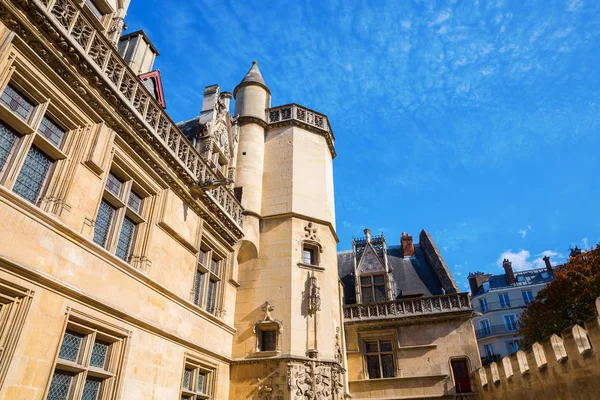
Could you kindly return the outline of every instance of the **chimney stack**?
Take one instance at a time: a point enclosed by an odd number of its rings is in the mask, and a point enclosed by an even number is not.
[[[364,230],[365,238],[366,236],[366,240],[369,244],[371,241],[371,230],[367,228]]]
[[[550,261],[550,257],[546,255],[546,256],[543,257],[543,261],[545,262],[546,268],[549,272],[551,272],[553,271],[552,266]]]
[[[515,282],[515,278],[514,273],[512,267],[512,263],[508,259],[504,259],[503,261],[503,265],[502,265],[505,271],[506,277],[509,285],[511,285]]]
[[[414,255],[414,249],[413,240],[412,236],[404,232],[402,232],[401,241],[401,245],[404,258],[405,257],[410,257]]]

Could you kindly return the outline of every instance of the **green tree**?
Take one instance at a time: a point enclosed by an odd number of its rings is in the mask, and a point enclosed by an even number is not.
[[[519,325],[519,334],[523,336],[522,346],[526,346],[544,338],[554,333],[560,334],[561,331],[570,326],[576,324],[582,325],[586,320],[597,314],[595,303],[596,298],[600,296],[600,244],[595,249],[569,258],[568,262],[555,270],[555,279],[545,288],[538,293],[535,300],[522,314]]]

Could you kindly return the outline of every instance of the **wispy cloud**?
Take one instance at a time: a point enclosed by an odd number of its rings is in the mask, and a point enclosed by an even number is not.
[[[522,238],[525,238],[530,230],[531,230],[531,226],[529,225],[526,226],[528,227],[519,230],[519,234],[520,234]]]
[[[497,267],[503,268],[502,267],[504,259],[508,259],[512,264],[513,271],[522,271],[524,270],[541,268],[545,267],[545,263],[543,257],[547,256],[550,257],[551,265],[555,266],[562,262],[565,258],[564,255],[552,250],[546,250],[532,257],[531,253],[527,250],[523,249],[515,252],[509,249],[501,254],[496,263]]]

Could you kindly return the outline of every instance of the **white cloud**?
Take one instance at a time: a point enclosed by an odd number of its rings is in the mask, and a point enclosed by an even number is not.
[[[567,8],[569,12],[570,11],[578,11],[583,5],[583,0],[570,0]]]
[[[447,11],[442,11],[444,12],[440,13],[433,24],[436,25],[436,24],[440,24],[445,21],[449,19],[451,14]]]
[[[410,29],[412,24],[412,21],[408,20],[405,20],[401,22],[401,26],[406,29]]]
[[[527,225],[527,227],[520,230],[519,229],[519,234],[520,232],[522,238],[525,238],[530,230],[531,230],[531,226],[529,225]]]
[[[582,249],[584,250],[588,250],[589,248],[589,239],[586,237],[584,237],[581,241]]]
[[[507,259],[512,263],[513,271],[521,271],[530,269],[545,268],[545,263],[542,258],[547,255],[551,260],[551,265],[555,266],[564,260],[564,255],[552,250],[547,250],[535,255],[531,260],[531,253],[528,251],[523,249],[517,252],[514,252],[510,249],[501,254],[495,264],[502,269],[503,260]]]

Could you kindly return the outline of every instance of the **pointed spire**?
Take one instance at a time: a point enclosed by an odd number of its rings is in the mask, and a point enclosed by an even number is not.
[[[253,61],[251,67],[248,72],[240,83],[236,87],[233,92],[235,97],[238,89],[244,86],[253,85],[257,85],[263,87],[270,95],[270,91],[266,85],[261,73],[258,67],[258,61]]]

